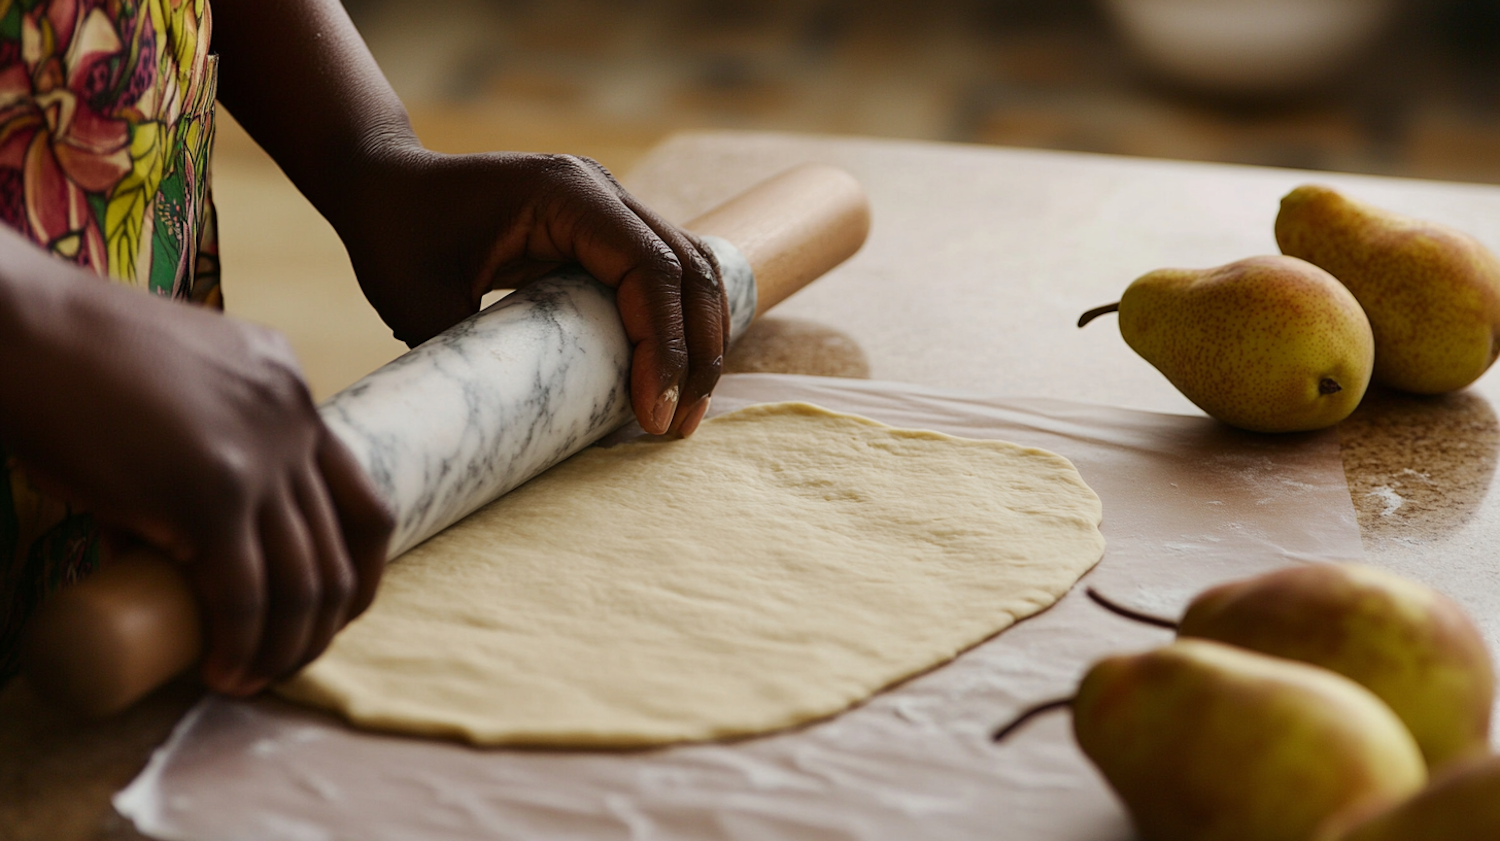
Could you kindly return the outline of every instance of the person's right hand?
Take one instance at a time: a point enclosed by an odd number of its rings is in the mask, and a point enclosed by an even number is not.
[[[0,439],[39,487],[93,513],[101,525],[126,532],[163,550],[181,564],[198,597],[207,648],[201,672],[210,689],[232,694],[250,694],[308,662],[325,648],[334,633],[371,603],[383,566],[392,519],[356,462],[320,421],[289,347],[280,334],[215,313],[115,286],[46,257],[8,230],[0,233],[0,255],[8,288],[0,291]],[[14,261],[18,246],[33,253]]]

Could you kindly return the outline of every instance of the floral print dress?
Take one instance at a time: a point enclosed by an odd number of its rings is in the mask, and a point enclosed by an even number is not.
[[[221,307],[214,213],[209,190],[208,164],[213,142],[217,58],[209,54],[211,19],[208,0],[0,0],[0,219],[53,254],[107,279],[156,294]],[[98,530],[89,515],[38,493],[10,456],[0,449],[0,687],[16,672],[17,644],[25,622],[48,593],[91,572],[99,563]]]

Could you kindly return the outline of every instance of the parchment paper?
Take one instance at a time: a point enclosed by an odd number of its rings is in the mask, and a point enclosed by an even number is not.
[[[149,836],[197,841],[363,839],[633,839],[1006,839],[1010,841],[1118,841],[1132,836],[1124,813],[1073,743],[1065,712],[1039,719],[998,747],[988,737],[995,726],[1036,701],[1069,695],[1089,663],[1108,653],[1152,647],[1171,638],[1169,632],[1130,622],[1094,606],[1078,586],[1053,608],[968,651],[951,663],[880,694],[858,709],[801,729],[743,741],[624,753],[499,750],[357,732],[330,718],[269,699],[247,702],[210,698],[193,710],[137,780],[115,798],[116,807]],[[1045,447],[1069,457],[1103,500],[1107,554],[1083,583],[1141,609],[1175,617],[1192,594],[1211,584],[1292,563],[1362,559],[1361,543],[1333,432],[1268,437],[1236,432],[1207,418],[1156,414],[1055,400],[987,399],[905,385],[776,375],[727,377],[715,393],[715,413],[760,401],[802,400],[900,425]]]

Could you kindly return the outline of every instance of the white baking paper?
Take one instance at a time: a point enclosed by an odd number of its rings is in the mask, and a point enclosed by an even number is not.
[[[115,806],[145,834],[172,841],[258,841],[522,839],[628,839],[632,841],[820,839],[1005,839],[1009,841],[1122,841],[1132,836],[1126,817],[1072,741],[1066,712],[1038,719],[999,747],[989,740],[993,727],[1037,701],[1070,695],[1086,666],[1107,653],[1151,647],[1170,639],[1169,632],[1124,620],[1094,605],[1079,586],[1053,607],[967,652],[949,664],[883,692],[856,709],[804,728],[741,741],[628,752],[489,749],[354,731],[337,720],[272,699],[241,701],[209,697],[188,715],[138,778],[115,798]],[[803,400],[897,425],[1045,447],[1071,459],[1104,502],[1105,557],[1083,583],[1141,610],[1175,616],[1194,593],[1212,584],[1292,563],[1362,559],[1360,539],[1333,432],[1270,436],[1237,432],[1204,417],[1164,415],[1054,400],[988,399],[906,385],[774,375],[727,376],[715,394],[715,413],[758,401]]]

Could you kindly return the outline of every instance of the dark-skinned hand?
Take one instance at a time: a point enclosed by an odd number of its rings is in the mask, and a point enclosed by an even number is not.
[[[699,240],[660,218],[623,189],[605,169],[589,159],[560,155],[498,154],[452,156],[429,152],[412,141],[392,141],[351,190],[347,210],[334,216],[366,295],[398,338],[414,346],[477,311],[481,297],[492,289],[517,289],[564,264],[577,264],[617,292],[617,306],[634,350],[631,379],[632,406],[642,427],[652,433],[690,434],[701,420],[721,370],[729,336],[729,309],[714,256]]]
[[[621,319],[634,347],[630,388],[633,410],[647,432],[689,434],[701,418],[721,367],[728,335],[727,303],[711,255],[698,241],[646,209],[595,162],[573,156],[513,154],[444,155],[421,147],[405,110],[338,0],[215,0],[213,49],[220,54],[218,97],[341,235],[366,295],[397,337],[416,345],[477,310],[481,295],[492,288],[516,288],[563,264],[576,264],[616,290]]]
[[[383,566],[392,520],[350,454],[325,428],[313,406],[289,347],[277,333],[212,312],[116,286],[51,259],[6,229],[0,239],[9,275],[27,277],[22,314],[8,313],[20,326],[0,348],[0,437],[41,489],[92,512],[100,523],[160,548],[182,565],[201,605],[206,645],[202,676],[212,690],[249,695],[319,655],[336,631],[371,603]]]

